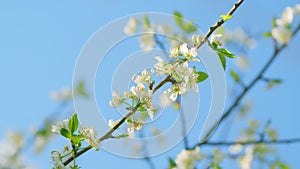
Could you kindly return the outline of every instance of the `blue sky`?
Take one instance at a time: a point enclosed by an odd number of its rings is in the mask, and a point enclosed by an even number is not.
[[[50,99],[49,92],[62,87],[71,85],[73,72],[75,63],[81,49],[91,35],[104,25],[120,17],[139,12],[163,12],[172,14],[175,10],[181,12],[188,20],[192,20],[204,31],[232,6],[235,1],[231,0],[221,2],[216,0],[206,1],[198,1],[194,0],[186,1],[141,1],[137,0],[129,1],[114,0],[110,1],[91,1],[87,2],[79,1],[50,1],[44,2],[31,0],[27,1],[0,1],[0,54],[1,58],[0,67],[1,84],[0,95],[2,118],[0,125],[0,136],[2,137],[7,129],[26,131],[32,126],[38,126],[57,104]],[[247,97],[252,99],[254,103],[252,117],[266,121],[271,118],[273,126],[280,128],[280,138],[299,137],[300,125],[298,121],[300,116],[297,112],[300,101],[298,97],[300,93],[297,87],[300,85],[299,76],[300,69],[298,65],[300,60],[296,50],[300,42],[299,36],[297,36],[275,62],[266,74],[276,78],[283,78],[284,83],[271,91],[264,91],[264,84],[259,82]],[[270,0],[262,1],[246,1],[230,21],[226,24],[229,28],[242,27],[257,35],[270,29],[272,16],[279,16],[285,6],[300,3],[296,0],[280,1],[275,2]],[[117,157],[103,151],[101,152],[91,152],[78,159],[83,168],[95,168],[94,166],[103,165],[107,168],[116,168],[122,166],[134,168],[143,168],[147,165],[142,160],[131,160]],[[271,44],[270,40],[260,39],[254,52],[249,52],[249,58],[251,62],[249,73],[245,76],[246,82],[252,79],[271,54]],[[297,156],[300,144],[279,146],[283,155],[283,159],[294,167],[300,166]],[[49,168],[50,161],[49,153],[52,148],[60,146],[54,145],[57,141],[53,141],[41,156],[30,155],[29,161],[35,163],[41,168]],[[166,155],[154,158],[161,169],[167,166],[167,156],[174,156],[181,150],[181,144]],[[227,100],[229,105],[231,100]]]

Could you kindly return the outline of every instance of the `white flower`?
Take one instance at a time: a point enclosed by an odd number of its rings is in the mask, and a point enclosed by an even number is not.
[[[108,124],[110,129],[111,129],[118,123],[119,123],[120,120],[115,121],[112,119],[110,119],[108,123],[110,124]]]
[[[193,35],[192,38],[192,42],[193,40],[194,44],[198,45],[203,39],[203,36],[201,35]]]
[[[240,144],[235,144],[229,147],[229,152],[232,154],[237,154],[241,152],[243,148],[244,147]]]
[[[148,83],[151,79],[154,72],[154,70],[152,69],[149,71],[147,71],[146,69],[142,71],[141,74],[142,75],[134,75],[132,78],[132,82],[133,80],[136,84],[143,83]]]
[[[154,34],[152,33],[144,33],[140,38],[140,47],[146,51],[148,51],[152,50],[152,48],[156,45],[155,41],[153,41]]]
[[[58,91],[53,91],[50,93],[50,97],[55,101],[64,101],[71,100],[73,96],[72,94],[72,90],[68,87],[64,87],[62,88]]]
[[[60,134],[61,129],[63,128],[67,128],[69,120],[67,118],[66,120],[60,121],[59,121],[54,125],[52,125],[52,127],[51,131],[55,133]]]
[[[137,130],[141,130],[143,125],[143,122],[133,121],[135,122],[129,122],[127,128],[127,132],[129,136],[130,137],[134,137],[134,131]]]
[[[157,27],[157,31],[163,34],[173,34],[172,31],[172,27],[171,27],[167,25],[158,25]]]
[[[279,26],[287,26],[291,24],[293,20],[294,11],[293,8],[289,7],[286,7],[282,14],[281,18],[280,19],[276,19],[276,24]]]
[[[180,47],[180,51],[185,57],[186,58],[191,61],[199,62],[199,59],[195,58],[198,54],[198,52],[196,48],[194,47],[193,47],[190,49],[188,48],[187,43],[183,43]]]
[[[63,163],[61,158],[61,154],[60,153],[56,151],[52,151],[51,154],[52,162],[54,166],[54,169],[67,169],[67,167],[65,167]]]
[[[132,18],[130,18],[127,24],[124,28],[124,33],[128,35],[130,35],[136,32],[136,29],[138,22],[136,19]]]
[[[164,62],[162,58],[160,56],[156,56],[155,59],[159,62],[154,65],[154,66],[156,70],[157,75],[160,76],[164,75],[165,74],[171,74],[173,70],[173,66],[172,64],[168,64]]]
[[[152,99],[150,105],[146,106],[147,113],[151,120],[153,120],[154,116],[154,113],[157,109],[158,108],[152,105]]]
[[[30,167],[25,165],[25,161],[26,161],[21,150],[23,150],[25,144],[25,140],[23,134],[18,132],[12,131],[8,131],[3,139],[0,140],[0,168],[15,169],[25,168],[29,168]]]
[[[236,66],[240,68],[241,70],[245,70],[249,67],[249,63],[248,59],[244,56],[240,56],[236,58],[237,60],[237,62],[235,62]]]
[[[273,28],[271,32],[273,38],[277,41],[282,44],[284,44],[288,43],[292,36],[292,32],[288,29],[284,27],[275,27],[277,28]]]
[[[35,152],[39,152],[37,153],[41,152],[47,143],[47,141],[50,139],[44,136],[38,135],[36,135],[36,140],[35,138],[34,146]]]
[[[172,103],[172,99],[171,101],[170,98],[164,93],[162,94],[161,94],[159,98],[160,100],[160,107],[166,107]]]
[[[16,153],[17,155],[18,147],[12,142],[11,142],[10,138],[4,138],[4,139],[0,141],[0,150],[1,148],[0,155],[0,164],[3,166],[9,166],[13,164],[11,164],[12,162],[11,157],[13,157]]]
[[[87,141],[97,152],[99,149],[99,143],[97,139],[97,133],[93,127],[92,128],[88,128],[84,126],[80,126],[79,132],[85,141]]]
[[[293,10],[294,10],[294,14],[299,15],[300,15],[300,4],[296,4]]]
[[[245,151],[245,155],[240,158],[238,162],[239,165],[241,169],[251,169],[251,167],[253,159],[253,153],[254,147],[252,146],[248,146]]]
[[[121,106],[124,100],[121,95],[117,93],[114,91],[113,90],[112,95],[113,99],[109,102],[109,105],[114,108],[117,108]]]
[[[223,37],[222,34],[213,34],[211,38],[211,41],[216,43],[217,45],[222,46]]]
[[[185,79],[183,83],[183,86],[188,89],[191,88],[196,92],[200,91],[199,90],[197,82],[198,78],[198,74],[194,73],[194,69],[191,69],[191,68],[186,71]]]
[[[178,95],[182,95],[182,94],[186,93],[186,89],[183,87],[176,85],[175,84],[172,88],[168,88],[164,93],[171,99],[169,100],[175,101],[177,99]]]
[[[179,49],[177,48],[170,48],[170,57],[173,58],[177,58],[179,55]]]
[[[195,161],[199,161],[203,159],[205,157],[204,155],[200,153],[200,148],[198,147],[193,150],[185,150],[185,149],[180,152],[177,156],[177,157],[175,161],[176,165],[176,169],[194,169],[195,167],[194,165]]]

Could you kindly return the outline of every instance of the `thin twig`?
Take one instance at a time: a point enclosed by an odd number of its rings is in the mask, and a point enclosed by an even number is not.
[[[217,141],[209,142],[199,143],[194,147],[201,146],[229,146],[238,144],[242,145],[246,145],[261,144],[261,143],[268,144],[285,144],[296,143],[300,143],[300,138],[295,138],[291,139],[287,139],[273,140],[275,141],[269,140],[264,140],[258,139],[260,140],[243,141],[228,141],[230,142],[222,141]]]
[[[209,131],[201,142],[206,142],[207,138],[208,140],[214,130],[218,127],[220,123],[224,121],[233,111],[240,103],[241,101],[244,97],[249,91],[251,89],[252,89],[255,84],[262,78],[264,74],[269,68],[274,61],[280,53],[281,51],[287,47],[287,44],[283,44],[283,45],[277,48],[275,48],[273,53],[271,57],[263,67],[261,70],[250,83],[250,84],[246,86],[243,90],[237,97],[234,102],[221,117],[220,121],[216,122],[212,128]],[[300,29],[300,23],[292,33],[292,38],[295,36]]]
[[[145,160],[148,165],[150,169],[155,169],[155,166],[153,162],[150,157],[147,156],[149,156],[147,143],[144,139],[142,142],[143,155],[143,157],[144,155],[143,160]],[[141,138],[144,138],[144,135],[143,130],[141,130],[140,135]]]
[[[181,123],[181,129],[183,140],[185,150],[186,149],[188,149],[189,145],[188,140],[186,134],[186,121],[185,116],[182,105],[181,96],[179,96],[177,102],[179,106],[180,119]]]
[[[206,42],[213,32],[223,24],[225,23],[225,20],[224,19],[220,19],[220,20],[216,22],[213,26],[210,27],[208,31],[205,35],[204,37],[198,45],[196,46],[194,46],[198,49]],[[244,1],[245,0],[239,0],[239,1],[235,3],[233,7],[231,9],[226,15],[232,16],[233,14]]]

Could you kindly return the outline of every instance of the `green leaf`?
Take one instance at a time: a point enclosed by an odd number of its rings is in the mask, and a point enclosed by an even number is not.
[[[286,164],[281,163],[280,166],[281,169],[291,169],[289,168],[291,167]]]
[[[219,165],[215,164],[213,167],[213,169],[222,169]]]
[[[272,36],[271,32],[267,32],[262,35],[265,37],[272,37]]]
[[[232,18],[232,15],[220,15],[220,17],[225,21],[223,22],[227,21],[227,20]]]
[[[216,49],[217,52],[222,54],[227,57],[232,58],[236,58],[236,56],[228,50],[224,48],[220,48]]]
[[[197,75],[198,73],[197,83],[198,83],[202,82],[208,78],[208,74],[207,74],[204,72],[203,72],[199,71],[201,72],[196,72]]]
[[[77,165],[73,165],[75,166],[70,166],[70,169],[79,169],[82,168]]]
[[[78,83],[77,90],[76,88],[77,94],[79,94],[81,96],[88,97],[88,95],[86,91],[85,90],[85,86],[83,81],[81,81]]]
[[[143,19],[144,23],[144,26],[148,28],[150,28],[150,23],[149,19],[147,15],[145,15]]]
[[[78,119],[77,114],[74,114],[69,120],[68,127],[72,135],[78,128],[79,124],[79,123]]]
[[[174,14],[174,19],[176,23],[178,26],[182,26],[184,23],[183,22],[182,15],[178,12],[174,12],[173,16]]]
[[[188,21],[187,23],[184,23],[184,20],[182,15],[178,12],[174,12],[174,19],[176,23],[184,32],[189,33],[195,32],[197,29],[194,25],[192,21]]]
[[[222,64],[224,70],[226,70],[226,58],[223,54],[219,53],[217,53]]]
[[[77,145],[78,144],[81,142],[81,138],[83,138],[79,135],[73,135],[72,138],[73,143]]]
[[[277,26],[276,21],[276,17],[273,16],[272,19],[272,28],[275,28]]]
[[[240,82],[240,79],[237,73],[232,70],[231,69],[230,74],[233,78],[235,82]]]
[[[67,138],[71,138],[71,132],[68,130],[64,128],[63,127],[60,131],[60,134],[65,137]]]
[[[171,169],[177,166],[176,165],[176,164],[173,159],[169,158],[169,169]]]
[[[272,89],[273,87],[282,83],[282,80],[280,79],[270,79],[266,80],[268,81],[268,86],[266,88],[268,89]]]
[[[211,43],[213,50],[217,50],[218,44],[215,42],[213,42]]]
[[[189,21],[186,25],[185,23],[184,30],[186,33],[191,33],[196,31],[197,29],[194,25],[192,21]]]

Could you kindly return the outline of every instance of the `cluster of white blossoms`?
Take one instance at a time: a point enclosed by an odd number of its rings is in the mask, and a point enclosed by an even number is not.
[[[300,4],[298,4],[294,6],[296,7],[286,7],[281,16],[281,18],[276,19],[276,25],[271,31],[272,37],[278,42],[282,44],[284,44],[288,43],[292,36],[292,34],[291,25],[294,19],[294,15],[299,15],[300,13]]]
[[[239,28],[232,30],[230,30],[224,27],[220,30],[222,31],[224,43],[236,43],[248,48],[249,49],[253,49],[256,45],[256,40],[247,34],[244,29]]]
[[[200,149],[201,148],[197,147],[193,150],[185,150],[185,149],[180,152],[177,156],[175,161],[176,165],[176,167],[172,169],[194,169],[195,167],[195,162],[198,161],[199,161],[205,158],[205,155],[200,152]]]
[[[52,125],[52,127],[51,131],[54,133],[60,134],[61,129],[63,128],[67,128],[69,120],[67,119],[66,119],[62,121],[58,121],[55,125]]]
[[[141,48],[146,50],[147,51],[151,50],[156,44],[156,43],[153,39],[153,38],[155,34],[156,26],[149,23],[147,18],[146,17],[143,26],[143,33],[140,37],[140,46]],[[136,19],[134,18],[130,18],[127,24],[124,28],[124,33],[128,35],[132,35],[133,34],[137,31],[137,27],[140,22]]]
[[[54,167],[52,168],[55,169],[67,169],[67,167],[65,167],[62,161],[62,158],[60,153],[56,151],[52,151],[51,153],[52,163]]]
[[[127,35],[132,35],[137,32],[138,32],[138,28],[141,28],[140,32],[143,33],[140,37],[139,39],[140,43],[140,47],[146,51],[149,51],[158,43],[156,37],[157,39],[156,34],[172,35],[172,38],[167,39],[171,47],[177,47],[180,45],[180,41],[176,39],[180,39],[183,41],[188,41],[184,34],[178,32],[174,33],[171,26],[167,25],[158,25],[151,23],[150,22],[147,16],[145,16],[143,21],[138,20],[134,18],[130,18],[125,26],[123,32]]]
[[[137,28],[138,22],[139,21],[133,18],[130,18],[127,24],[124,28],[124,33],[128,35],[131,35],[135,33]]]
[[[177,58],[178,60],[174,62],[168,63],[164,62],[164,60],[159,56],[154,57],[156,58],[157,62],[154,66],[156,70],[157,75],[160,76],[165,75],[169,75],[175,82],[172,87],[167,89],[164,93],[173,101],[175,101],[178,95],[180,95],[184,94],[189,91],[191,87],[194,91],[198,92],[198,84],[197,86],[198,75],[195,70],[194,68],[189,68],[188,63],[188,61],[199,62],[201,61],[197,58],[198,53],[196,48],[195,47],[189,48],[187,44],[183,43],[179,48],[171,48],[170,51],[170,57],[173,58]],[[183,59],[178,57],[183,56]]]
[[[114,91],[112,93],[112,100],[110,100],[109,105],[114,108],[118,108],[123,105],[127,105],[126,109],[135,111],[140,112],[147,113],[151,120],[154,118],[154,114],[157,109],[153,102],[153,83],[154,85],[153,75],[168,77],[168,82],[172,82],[172,86],[165,90],[165,94],[171,101],[175,101],[177,99],[178,95],[182,95],[186,93],[191,89],[197,92],[199,91],[198,86],[198,77],[199,75],[194,68],[189,68],[189,62],[200,62],[198,55],[198,49],[195,47],[189,47],[187,43],[182,43],[179,47],[175,48],[170,48],[170,58],[174,58],[174,61],[169,63],[165,62],[159,55],[154,58],[158,61],[154,66],[155,69],[145,69],[140,73],[133,76],[131,80],[135,83],[134,84],[127,93],[126,90],[123,95],[120,94]],[[135,130],[141,130],[144,123],[144,121],[140,119],[139,120],[132,116],[126,120],[127,126],[127,131],[128,135],[132,136]],[[194,35],[192,39],[199,44],[203,37],[198,35]],[[112,128],[118,122],[111,119],[109,122],[109,127]],[[220,39],[216,38],[217,42],[220,42]]]
[[[135,75],[132,77],[132,81],[137,85],[135,85],[131,87],[129,92],[124,92],[123,96],[117,93],[118,92],[113,92],[113,98],[109,103],[111,107],[117,108],[121,106],[124,102],[126,105],[130,105],[132,108],[137,105],[133,105],[135,104],[139,104],[137,108],[137,111],[142,112],[147,112],[148,116],[152,119],[157,108],[153,103],[152,96],[153,92],[151,88],[146,87],[144,87],[149,85],[153,75],[154,71],[153,69],[149,70],[146,69],[142,71],[140,75]],[[128,124],[127,129],[128,134],[132,137],[134,130],[140,130],[142,127],[143,121],[139,121],[134,119],[130,120],[127,120],[126,123]],[[109,127],[111,128],[118,122],[111,119],[109,122]]]
[[[245,149],[245,155],[240,158],[238,162],[238,166],[239,165],[241,169],[251,169],[251,167],[253,160],[254,146],[251,145],[249,146]]]
[[[79,132],[83,139],[87,142],[97,151],[99,150],[99,143],[97,137],[97,132],[96,132],[94,127],[89,128],[85,126],[80,126],[79,131]]]
[[[93,127],[89,128],[85,126],[80,126],[78,131],[80,135],[80,137],[91,145],[95,150],[99,150],[98,145],[99,147],[99,143],[97,139],[97,133]],[[52,127],[51,131],[53,132],[61,135],[61,131],[63,128],[65,129],[69,128],[68,127],[69,120],[67,118],[66,120],[60,121],[59,121],[54,125],[52,125]]]
[[[0,140],[0,168],[27,168],[24,164],[24,160],[20,150],[24,147],[25,143],[23,135],[20,133],[13,132],[9,131],[10,132],[7,132],[4,138]]]
[[[50,96],[52,100],[57,101],[64,101],[71,100],[73,96],[73,93],[71,88],[67,87],[64,87],[59,90],[50,92]]]
[[[211,41],[216,43],[218,46],[222,46],[223,44],[223,35],[221,34],[213,34],[211,38]]]

